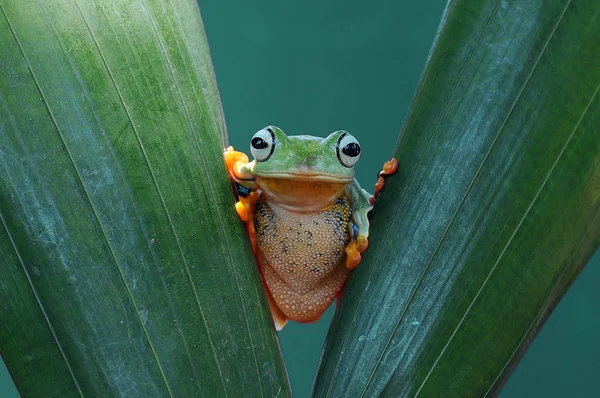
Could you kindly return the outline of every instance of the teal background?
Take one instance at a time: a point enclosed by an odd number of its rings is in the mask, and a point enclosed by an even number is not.
[[[289,134],[326,135],[335,130],[346,129],[359,139],[362,147],[361,159],[356,169],[359,181],[370,191],[383,161],[390,157],[431,46],[446,0],[419,2],[377,1],[306,1],[300,2],[221,0],[200,0],[203,15],[223,103],[231,145],[244,151],[248,150],[249,140],[253,133],[268,124],[277,125]],[[600,372],[600,318],[597,311],[600,298],[600,253],[596,253],[544,326],[501,393],[501,397],[554,397],[594,395],[596,379]],[[279,335],[295,398],[309,397],[326,331],[333,313],[331,308],[318,323],[310,325],[290,323]],[[0,369],[0,397],[18,396],[5,369]]]

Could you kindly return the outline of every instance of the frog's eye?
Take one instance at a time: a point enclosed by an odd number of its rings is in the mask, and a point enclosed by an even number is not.
[[[268,127],[261,130],[254,135],[251,141],[251,146],[250,150],[256,161],[260,162],[268,160],[272,154],[274,150],[275,144],[275,136],[273,130]]]
[[[347,133],[342,133],[338,139],[336,150],[337,156],[339,160],[342,165],[349,168],[354,166],[359,159],[360,155],[360,146],[358,142],[354,137]]]

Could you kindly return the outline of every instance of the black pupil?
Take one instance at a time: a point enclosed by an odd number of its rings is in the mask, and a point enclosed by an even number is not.
[[[263,139],[259,137],[254,137],[251,142],[251,145],[256,149],[264,149],[268,147],[268,143]]]
[[[351,157],[355,157],[359,155],[360,153],[360,146],[356,143],[352,142],[343,147],[342,152],[346,155]]]

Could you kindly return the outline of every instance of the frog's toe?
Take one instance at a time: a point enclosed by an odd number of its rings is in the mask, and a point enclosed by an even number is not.
[[[362,259],[362,254],[368,247],[368,238],[364,236],[359,235],[356,239],[351,241],[348,245],[346,249],[346,267],[349,269],[353,269],[357,267],[360,263]]]
[[[361,253],[363,253],[368,247],[368,238],[364,236],[359,235],[356,239],[356,249]]]
[[[223,154],[225,162],[226,167],[228,172],[231,176],[235,176],[235,165],[239,162],[244,163],[248,163],[249,159],[247,155],[242,152],[237,151],[236,152],[232,146],[228,146],[225,150]]]
[[[385,162],[379,174],[380,176],[392,174],[396,172],[398,165],[397,159],[393,158],[386,162]]]
[[[273,318],[276,330],[277,331],[281,331],[284,327],[287,324],[288,320],[287,318],[283,319],[276,318],[275,315]]]
[[[248,222],[250,217],[250,213],[247,208],[242,201],[238,201],[235,205],[236,210],[241,220],[245,222]]]
[[[349,269],[353,269],[357,267],[360,263],[362,258],[361,253],[356,249],[356,245],[354,241],[350,243],[346,249],[346,267]]]
[[[259,194],[255,191],[251,191],[246,197],[240,196],[239,201],[235,204],[236,210],[240,218],[245,222],[250,222]]]

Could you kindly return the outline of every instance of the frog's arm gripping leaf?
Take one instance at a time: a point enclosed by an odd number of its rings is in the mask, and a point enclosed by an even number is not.
[[[352,269],[359,265],[361,258],[361,254],[367,249],[368,245],[369,224],[368,213],[372,210],[377,198],[381,191],[384,185],[384,177],[394,173],[397,169],[397,160],[393,157],[390,161],[386,162],[378,175],[378,179],[375,185],[375,193],[372,197],[368,192],[361,188],[356,179],[346,187],[346,194],[350,199],[353,204],[353,212],[352,216],[354,224],[358,230],[354,240],[353,238],[346,249],[347,258],[346,263],[347,268]]]
[[[242,152],[235,151],[233,147],[229,146],[223,153],[226,167],[229,175],[236,185],[236,192],[239,201],[236,204],[236,210],[241,219],[246,223],[250,223],[256,202],[259,195],[254,177],[251,172],[255,161],[249,162],[248,156]]]

